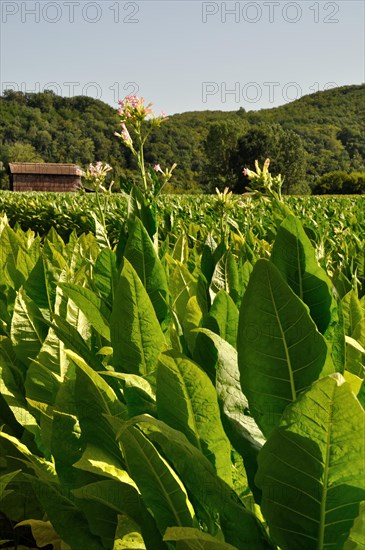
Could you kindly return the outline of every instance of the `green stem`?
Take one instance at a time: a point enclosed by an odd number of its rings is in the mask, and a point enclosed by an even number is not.
[[[143,183],[144,191],[147,192],[148,188],[145,168],[144,157],[144,141],[141,136],[141,130],[140,125],[137,131],[138,147],[137,160],[138,164],[141,174]]]
[[[225,213],[224,206],[222,206],[221,211],[220,229],[221,237],[221,242],[224,242],[224,244],[226,240],[225,237]]]

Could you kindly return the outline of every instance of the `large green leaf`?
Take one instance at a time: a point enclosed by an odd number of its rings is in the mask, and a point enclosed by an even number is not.
[[[319,266],[315,255],[315,251],[298,218],[290,215],[282,223],[279,228],[272,251],[271,259],[281,273],[284,279],[300,299],[308,305],[311,316],[320,332],[325,336],[336,370],[343,373],[345,360],[345,345],[341,313],[333,296],[332,283],[323,268]]]
[[[64,490],[69,491],[80,484],[79,479],[84,482],[80,474],[79,470],[74,467],[74,463],[81,457],[82,449],[82,442],[80,425],[76,416],[66,412],[62,412],[55,409],[60,403],[60,399],[53,412],[53,416],[51,440],[51,449],[56,468],[57,473]]]
[[[136,484],[125,470],[120,469],[120,464],[116,461],[108,454],[104,453],[101,449],[92,445],[88,445],[80,460],[74,464],[75,468],[88,472],[95,473],[114,481],[100,486],[100,482],[89,485],[80,489],[80,498],[89,498],[102,503],[118,513],[125,513],[142,527],[142,532],[146,537],[147,545],[147,549],[153,550],[157,550],[164,547],[161,537],[158,532],[154,521],[152,517],[148,512],[141,498]]]
[[[1,284],[0,287],[1,291],[0,292],[0,335],[9,336],[10,334],[11,323],[13,311],[13,307],[15,302],[16,296],[16,291],[11,288]]]
[[[14,352],[13,347],[9,339],[4,337],[0,337],[0,425],[4,425],[4,431],[16,437],[30,449],[38,455],[40,449],[44,450],[43,439],[39,425],[38,425],[33,411],[29,411],[29,404],[26,399],[24,382],[23,377],[23,367]]]
[[[6,430],[10,434],[15,436],[33,452],[37,454],[41,451],[46,453],[44,446],[44,434],[41,429],[36,420],[36,416],[33,411],[29,412],[29,405],[24,399],[18,400],[13,394],[5,385],[2,379],[2,368],[0,368],[0,422],[5,424]]]
[[[57,336],[52,328],[50,328],[47,336],[43,343],[40,351],[38,355],[32,362],[26,372],[25,387],[27,398],[39,402],[49,404],[53,404],[57,393],[67,371],[68,363],[64,348],[64,344]]]
[[[96,214],[93,210],[90,214],[94,221],[95,227],[95,235],[96,241],[101,249],[106,248],[110,248],[110,243],[108,237],[107,231],[105,225],[106,224],[102,222],[104,221],[99,220],[100,216]]]
[[[49,484],[39,480],[34,480],[33,485],[38,499],[44,508],[48,517],[56,531],[62,538],[67,543],[73,548],[84,548],[90,550],[105,550],[99,537],[93,535],[85,515],[77,508],[71,499],[66,498],[55,484]]]
[[[333,305],[333,300],[330,280],[323,269],[318,264],[315,255],[315,251],[298,218],[289,215],[283,222],[279,228],[272,251],[271,259],[281,273],[285,280],[301,300],[309,306],[311,316],[322,334],[326,331],[331,321],[331,309]]]
[[[351,289],[344,297],[341,302],[343,310],[345,334],[351,337],[353,333],[357,324],[365,317],[365,313],[361,307],[361,303],[355,291]]]
[[[195,347],[198,334],[195,330],[201,325],[202,319],[202,311],[200,307],[196,296],[192,296],[187,303],[186,306],[185,312],[182,318],[182,326],[185,340],[188,348],[191,355],[195,355],[194,354]]]
[[[27,269],[25,273],[18,264],[18,256],[24,245],[21,238],[11,229],[9,225],[5,225],[1,233],[0,250],[1,265],[0,266],[0,281],[13,289],[18,290],[24,283],[27,277]]]
[[[247,288],[249,281],[249,279],[253,269],[252,265],[248,260],[244,261],[241,258],[241,262],[239,270],[240,288],[241,295],[242,297]]]
[[[183,264],[187,262],[188,256],[189,254],[188,239],[185,233],[181,233],[178,238],[175,244],[171,255],[173,259],[177,260]]]
[[[248,400],[250,411],[265,436],[269,435],[272,430],[279,422],[282,413],[287,405],[298,397],[299,393],[309,387],[311,383],[323,375],[331,373],[334,369],[331,361],[327,360],[327,347],[324,338],[318,331],[309,314],[307,306],[300,300],[283,279],[275,266],[270,261],[262,259],[257,261],[253,270],[248,287],[242,301],[240,313],[237,345],[238,351],[238,360],[241,377],[242,389]]]
[[[77,331],[88,346],[91,347],[92,335],[92,327],[88,318],[79,306],[72,300],[68,299],[66,295],[60,287],[57,287],[57,295],[59,292],[62,296],[60,305],[58,302],[58,295],[56,298],[56,313],[58,318],[63,317],[63,313],[62,308],[65,307],[65,314],[64,316],[65,322],[72,326]],[[83,285],[84,274],[79,284]],[[56,318],[55,314],[54,318]]]
[[[77,278],[79,272],[89,269],[90,265],[95,263],[97,258],[100,253],[100,248],[93,233],[83,233],[78,239],[69,253],[69,268],[74,280]]]
[[[20,422],[17,419],[11,407],[12,401],[16,407],[16,410],[23,412],[23,409],[19,407],[17,402],[16,402],[11,394],[4,397],[4,387],[0,378],[0,425],[3,426],[5,425],[8,433],[20,439],[22,438],[24,432],[24,428]]]
[[[9,337],[0,336],[0,363],[2,371],[1,376],[4,383],[14,396],[20,401],[24,401],[25,392],[24,387],[24,379],[28,370],[25,365],[23,365],[15,353],[13,345]]]
[[[155,523],[152,517],[145,507],[140,494],[133,485],[119,481],[104,480],[91,483],[73,491],[73,494],[84,503],[89,502],[95,503],[95,510],[97,515],[98,507],[109,510],[109,522],[112,526],[113,523],[118,524],[118,514],[122,515],[136,526],[143,536],[148,550],[161,550],[166,547],[162,542],[162,538],[158,531]],[[132,546],[124,548],[135,548]],[[96,514],[95,520],[98,519]]]
[[[336,373],[318,381],[286,409],[279,426],[272,433],[259,455],[259,467],[256,481],[262,489],[263,497],[261,506],[274,541],[284,550],[313,548],[319,550],[326,548],[342,549],[352,526],[359,513],[360,502],[365,499],[365,464],[363,459],[365,451],[365,413],[349,386],[340,374]]]
[[[56,290],[55,283],[59,280],[61,272],[64,268],[66,264],[66,260],[62,254],[46,239],[43,247],[42,252],[23,287],[27,294],[37,305],[44,316],[50,321],[53,312],[56,294]]]
[[[35,541],[38,548],[42,548],[51,545],[53,549],[58,550],[68,550],[71,548],[63,542],[55,531],[50,521],[37,520],[29,519],[16,523],[16,529],[19,533],[19,528],[23,526],[28,526],[31,530],[32,535]]]
[[[147,416],[141,416],[134,419],[150,440],[156,443],[173,466],[187,489],[196,509],[206,512],[206,522],[210,517],[212,530],[216,527],[216,518],[220,517],[220,524],[226,541],[241,550],[267,550],[272,547],[261,524],[243,505],[234,492],[216,473],[211,463],[196,447],[192,445],[182,433],[169,427],[165,423]]]
[[[230,296],[235,303],[239,300],[240,290],[238,268],[233,254],[231,251],[227,251],[219,260],[216,265],[213,273],[210,285],[210,295],[212,302],[220,290],[225,290]]]
[[[40,365],[58,376],[60,380],[63,380],[67,370],[68,362],[65,352],[63,342],[57,336],[53,328],[50,328],[39,353],[35,360],[36,364]],[[29,373],[29,369],[27,373]]]
[[[11,326],[11,339],[13,343],[15,353],[25,365],[29,365],[31,360],[37,356],[48,333],[48,327],[42,317],[40,310],[36,305],[25,293],[21,288],[18,292],[14,307],[14,311]]]
[[[60,387],[53,409],[53,415],[51,441],[51,449],[57,472],[59,479],[65,494],[69,495],[71,490],[75,488],[91,482],[99,478],[92,472],[84,471],[73,466],[75,463],[82,458],[82,453],[86,444],[83,438],[87,439],[88,434],[86,429],[84,434],[82,433],[79,421],[77,415],[77,407],[75,401],[75,390],[76,366],[70,359],[70,365],[67,373],[67,377]]]
[[[130,193],[128,196],[128,225],[131,225],[137,219],[140,221],[157,249],[158,239],[157,216],[157,206],[156,202],[150,203],[144,193],[139,188],[137,185],[133,185]]]
[[[88,444],[81,457],[78,461],[73,464],[75,468],[102,476],[127,485],[136,490],[138,490],[136,485],[125,469],[121,469],[120,461],[116,460],[102,449],[92,444]]]
[[[215,252],[217,249],[217,244],[214,239],[210,232],[207,237],[203,246],[201,260],[201,271],[207,282],[209,286],[210,285],[216,262],[220,259],[216,257]]]
[[[158,257],[152,241],[143,224],[139,218],[135,218],[125,249],[124,256],[134,268],[138,275],[150,298],[160,324],[167,320],[169,310],[168,301],[169,291],[165,272],[162,264]]]
[[[108,248],[104,248],[100,253],[94,265],[93,278],[93,283],[102,296],[111,308],[113,302],[117,284],[118,282],[118,274],[116,262],[116,254]]]
[[[192,298],[197,295],[197,282],[195,277],[190,272],[187,266],[176,260],[170,259],[167,255],[167,258],[170,264],[170,271],[169,284],[172,300],[172,306],[178,317],[181,324],[183,322],[188,302]]]
[[[359,392],[357,396],[359,400],[359,401],[365,410],[365,379],[363,379]]]
[[[16,438],[7,434],[4,432],[0,432],[0,439],[6,450],[6,458],[9,463],[18,465],[22,464],[22,472],[26,472],[28,470],[36,475],[38,479],[43,480],[46,482],[55,482],[57,478],[53,463],[43,458],[38,454],[33,453],[30,449]]]
[[[142,375],[153,372],[156,368],[158,357],[165,344],[164,336],[161,329],[150,299],[137,273],[131,264],[126,259],[117,289],[110,321],[111,327],[111,339],[113,350],[113,360],[114,368],[119,371]]]
[[[26,517],[36,517],[41,518],[44,514],[44,510],[38,502],[32,486],[31,480],[34,480],[34,476],[23,473],[27,469],[22,465],[15,463],[11,465],[12,474],[18,471],[18,475],[14,477],[3,493],[3,497],[0,501],[0,540],[4,538],[14,540],[15,533],[20,536],[21,530],[14,531],[14,523],[21,521]],[[0,441],[0,451],[3,452],[2,443]],[[21,467],[21,473],[16,469]],[[14,548],[14,541],[13,544],[10,548]]]
[[[249,414],[249,408],[247,398],[242,392],[240,382],[240,375],[238,367],[237,352],[229,343],[207,329],[199,329],[205,337],[200,341],[204,346],[202,353],[206,355],[212,355],[212,347],[215,353],[216,361],[216,371],[215,384],[222,417],[223,426],[233,446],[243,457],[247,475],[251,489],[256,499],[260,500],[260,493],[254,483],[254,478],[257,468],[257,455],[266,440],[254,420]]]
[[[204,321],[204,327],[212,331],[220,336],[235,348],[236,346],[238,323],[238,317],[239,317],[237,308],[234,302],[228,293],[224,290],[220,290],[216,295],[210,310]]]
[[[174,471],[149,440],[136,427],[126,425],[119,433],[119,440],[129,473],[136,483],[142,495],[143,501],[154,517],[160,532],[164,533],[167,527],[175,525],[184,526],[195,526],[194,511],[189,501],[185,488]]]
[[[219,476],[228,483],[232,484],[230,453],[230,444],[221,424],[219,408],[215,389],[206,373],[195,363],[185,356],[174,351],[170,351],[161,355],[157,370],[156,391],[158,417],[172,427],[184,433],[191,443],[197,447],[213,464]],[[170,407],[173,401],[174,406]]]
[[[102,364],[97,355],[90,350],[88,345],[79,332],[72,324],[59,315],[54,315],[55,324],[49,324],[58,338],[63,342],[64,346],[73,351],[82,357],[86,363],[90,365],[96,371],[104,370]]]
[[[85,442],[98,446],[106,452],[112,455],[114,459],[119,460],[121,468],[123,466],[122,458],[113,433],[104,415],[110,415],[125,419],[127,415],[126,407],[120,402],[112,389],[105,380],[73,352],[67,351],[68,355],[78,367],[76,375],[75,390],[75,401],[76,405],[83,438]]]
[[[90,323],[101,336],[110,342],[110,332],[109,323],[110,311],[100,298],[92,291],[89,289],[76,284],[68,283],[58,283],[66,296],[71,299],[84,314],[86,316]]]
[[[150,414],[155,417],[156,411],[156,399],[154,389],[147,379],[137,375],[108,371],[102,374],[108,378],[116,379],[119,381],[122,388],[123,396],[127,406],[129,418],[140,414]],[[152,382],[155,382],[154,377]]]

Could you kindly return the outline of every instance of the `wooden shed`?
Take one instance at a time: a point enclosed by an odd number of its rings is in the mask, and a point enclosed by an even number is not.
[[[10,181],[10,189],[13,191],[38,191],[61,192],[70,192],[75,191],[81,187],[81,176],[79,175],[80,167],[74,164],[40,163],[9,163]]]

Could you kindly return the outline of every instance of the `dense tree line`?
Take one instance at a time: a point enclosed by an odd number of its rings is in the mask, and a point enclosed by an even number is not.
[[[178,166],[169,190],[178,192],[193,191],[213,191],[215,187],[228,186],[238,192],[243,192],[247,183],[242,173],[244,167],[253,168],[256,158],[261,164],[268,156],[271,160],[271,169],[274,174],[281,173],[284,177],[284,193],[307,193],[314,189],[318,191],[322,176],[329,172],[361,172],[365,171],[364,106],[365,85],[342,87],[309,95],[277,108],[247,112],[241,108],[236,112],[211,111],[189,112],[172,116],[152,134],[146,146],[146,161],[166,167],[177,161]],[[134,162],[129,152],[113,134],[120,124],[116,110],[101,101],[83,96],[64,99],[50,91],[35,94],[7,91],[0,98],[0,183],[3,188],[8,185],[7,166],[10,161],[53,162],[72,162],[84,167],[89,163],[103,159],[114,167],[113,178],[123,186],[136,176]]]

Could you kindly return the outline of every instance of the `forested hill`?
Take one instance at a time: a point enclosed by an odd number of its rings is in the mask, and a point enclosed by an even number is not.
[[[319,176],[334,170],[364,171],[365,157],[364,123],[365,117],[365,85],[342,87],[312,94],[277,108],[246,112],[242,107],[237,112],[209,111],[188,112],[171,116],[151,137],[146,147],[146,161],[165,167],[177,161],[173,187],[177,190],[212,190],[216,186],[228,185],[238,191],[243,191],[245,182],[242,176],[242,167],[251,166],[257,157],[261,162],[267,157],[272,158],[272,173],[281,172],[285,177],[286,192],[308,191]],[[72,162],[83,166],[102,159],[115,168],[114,176],[133,177],[134,167],[130,154],[114,135],[119,123],[117,111],[101,101],[86,97],[63,98],[49,91],[35,94],[7,91],[0,99],[0,160],[3,164],[2,185],[7,185],[6,166],[12,161]]]

